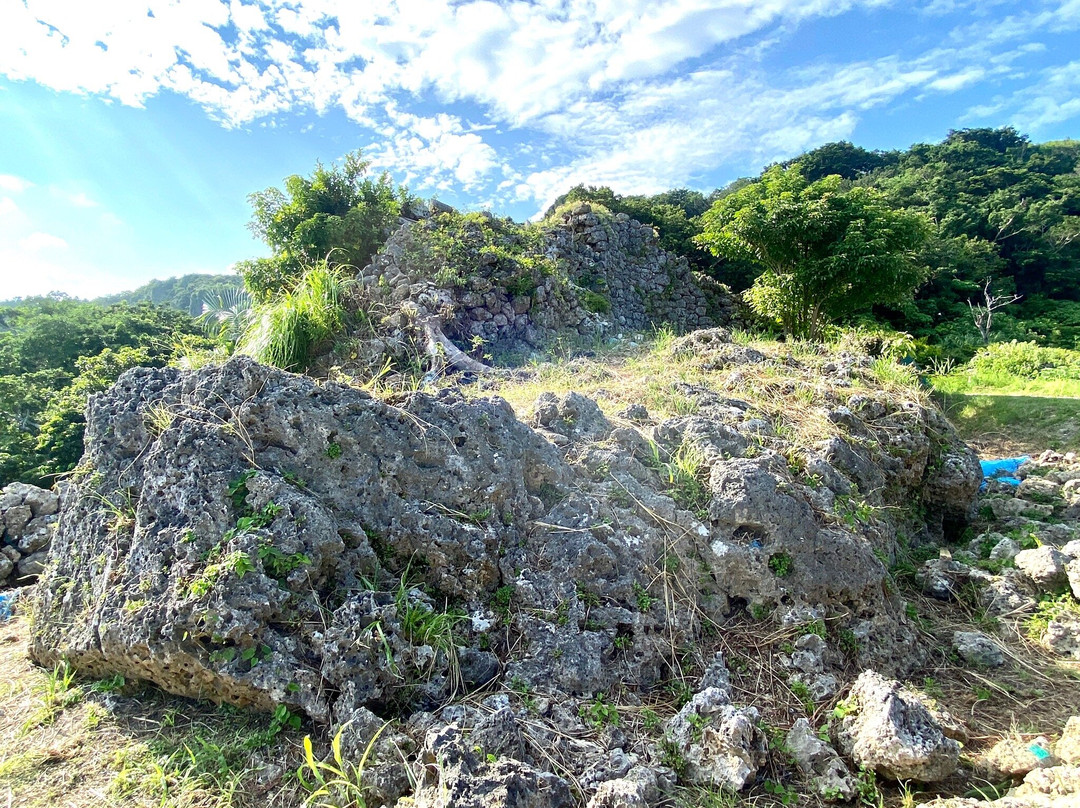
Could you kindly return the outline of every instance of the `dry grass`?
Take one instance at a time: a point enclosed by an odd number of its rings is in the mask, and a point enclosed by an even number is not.
[[[36,668],[26,656],[28,628],[23,618],[0,623],[0,805],[30,808],[63,808],[167,806],[174,808],[292,808],[302,805],[305,795],[291,775],[301,763],[302,752],[297,734],[285,732],[261,748],[249,748],[267,728],[269,716],[242,714],[168,696],[151,689],[127,687],[115,692],[87,680],[72,680],[65,688],[63,674]]]
[[[662,333],[638,348],[619,344],[598,349],[585,356],[551,362],[481,378],[468,394],[476,396],[500,396],[509,402],[520,419],[528,419],[538,396],[545,391],[561,395],[575,390],[594,399],[607,417],[612,417],[631,404],[643,403],[653,418],[660,419],[692,414],[699,408],[692,387],[704,387],[731,398],[748,402],[754,409],[753,416],[766,420],[774,428],[779,443],[806,446],[839,433],[838,427],[827,420],[826,411],[846,402],[852,394],[872,390],[883,391],[896,402],[912,401],[928,407],[929,394],[908,370],[890,361],[878,360],[873,366],[857,370],[849,384],[839,384],[821,371],[836,356],[816,346],[747,340],[745,346],[766,356],[764,362],[713,368],[710,354],[686,355],[673,351],[670,336]]]

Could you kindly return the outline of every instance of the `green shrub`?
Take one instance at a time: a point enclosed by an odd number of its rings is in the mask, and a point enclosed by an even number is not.
[[[246,331],[237,348],[238,353],[248,354],[259,361],[285,369],[303,369],[319,349],[343,327],[345,316],[345,299],[348,283],[338,271],[323,261],[307,270],[293,287],[256,307],[251,326]]]
[[[1059,379],[1080,380],[1080,352],[1066,349],[1042,347],[1030,342],[993,343],[979,350],[968,366],[976,376],[989,377],[1005,375],[1027,380],[1046,379]]]

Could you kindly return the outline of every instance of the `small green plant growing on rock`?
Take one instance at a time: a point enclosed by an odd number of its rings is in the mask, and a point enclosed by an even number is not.
[[[633,590],[637,607],[642,612],[649,612],[652,607],[658,600],[649,594],[645,587],[636,582],[633,585]]]
[[[581,705],[578,712],[579,716],[584,719],[598,731],[606,726],[619,727],[619,714],[616,706],[606,701],[603,694],[597,694],[593,701],[587,705]]]
[[[1034,614],[1026,620],[1025,627],[1027,636],[1034,641],[1039,642],[1048,629],[1050,623],[1069,613],[1080,617],[1080,604],[1068,594],[1063,594],[1056,597],[1046,597],[1038,605]]]
[[[331,459],[336,459],[340,457],[343,451],[341,445],[335,442],[333,442],[328,444],[324,454]]]
[[[794,680],[789,682],[789,688],[793,694],[802,704],[805,711],[809,714],[813,714],[816,708],[816,704],[810,691],[808,686],[803,682]]]
[[[512,603],[515,591],[514,585],[510,584],[499,587],[496,589],[492,597],[491,605],[493,610],[498,617],[505,622],[509,622],[512,616]]]
[[[780,552],[769,557],[768,564],[769,569],[778,577],[783,578],[789,576],[793,571],[793,560],[789,553],[784,552]]]

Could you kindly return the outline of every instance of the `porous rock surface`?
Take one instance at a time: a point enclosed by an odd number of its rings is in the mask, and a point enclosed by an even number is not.
[[[843,717],[836,731],[839,747],[858,764],[894,780],[913,780],[919,782],[933,782],[945,779],[955,771],[961,744],[946,735],[942,727],[923,703],[912,694],[905,691],[899,682],[887,679],[872,671],[863,671],[849,694],[849,701],[854,707],[854,711]]]
[[[852,800],[857,792],[857,783],[850,770],[833,747],[818,737],[807,719],[799,718],[789,731],[786,740],[786,747],[798,767],[821,798],[831,802]]]
[[[833,458],[846,446],[849,463],[835,467],[824,447],[807,459],[827,486],[798,475],[755,407],[700,385],[678,388],[694,405],[695,415],[655,422],[645,411],[634,427],[611,421],[584,395],[542,397],[528,426],[500,398],[466,401],[459,393],[415,394],[397,407],[343,384],[315,382],[238,358],[199,370],[137,369],[126,372],[111,390],[90,399],[84,464],[63,493],[56,535],[32,604],[32,656],[46,666],[65,658],[84,673],[146,679],[174,693],[270,710],[280,704],[344,735],[344,746],[359,753],[387,717],[403,720],[378,741],[392,750],[368,774],[383,805],[411,792],[417,805],[435,804],[447,792],[488,795],[479,804],[563,806],[567,771],[598,806],[651,799],[674,779],[661,745],[632,742],[602,711],[614,698],[633,704],[672,678],[683,663],[679,649],[708,647],[710,634],[759,607],[790,624],[824,621],[850,634],[859,662],[900,673],[919,662],[919,645],[879,556],[894,548],[896,525],[883,517],[845,520],[821,506],[834,489],[885,503],[922,502],[930,522],[907,526],[933,541],[946,514],[966,514],[977,480],[929,486],[967,466],[965,450],[922,408],[894,409],[861,394],[842,415],[860,439],[832,438]],[[736,788],[753,780],[766,750],[751,702],[732,703],[719,655],[696,693],[664,729],[687,763],[682,777]],[[681,447],[701,453],[704,502],[691,511],[676,503],[658,460]],[[816,676],[839,674],[837,639],[801,642],[798,673]],[[898,446],[879,492],[858,472],[868,444]],[[478,706],[454,699],[486,685],[493,691]]]
[[[18,582],[25,583],[36,578],[42,571],[55,528],[59,506],[59,496],[54,492],[24,483],[7,484],[0,492],[0,587]]]

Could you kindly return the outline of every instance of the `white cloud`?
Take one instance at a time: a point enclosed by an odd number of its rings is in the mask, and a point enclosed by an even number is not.
[[[928,84],[929,89],[950,92],[956,91],[977,82],[985,76],[986,71],[979,67],[972,67],[936,79]]]
[[[323,0],[116,0],[102,5],[75,0],[25,0],[0,10],[0,75],[33,80],[58,90],[97,94],[134,106],[167,89],[192,99],[227,126],[273,122],[286,111],[339,109],[380,138],[367,152],[375,164],[426,186],[542,202],[571,182],[607,183],[626,191],[659,190],[732,161],[750,166],[852,133],[867,110],[930,93],[951,93],[1004,78],[1021,81],[1029,55],[1046,46],[1037,38],[1080,29],[1080,0],[1037,0],[1025,5],[995,0],[929,0],[915,7],[892,0],[512,0],[387,0],[377,3]],[[815,61],[768,72],[758,66],[804,22],[884,7],[899,13],[961,17],[965,21],[935,44],[928,30],[924,53],[905,58],[889,54],[849,64]],[[1048,87],[993,102],[1006,108],[1028,110],[1041,123],[1079,115],[1069,72],[1049,77]],[[467,124],[465,110],[484,115],[487,128]],[[536,146],[533,152],[506,146],[522,139]]]
[[[1015,120],[1024,122],[1025,129],[1036,135],[1044,128],[1061,122],[1080,117],[1080,61],[1074,61],[1063,65],[1051,67],[1039,72],[1036,79],[1028,86],[1008,96],[998,96],[989,104],[975,106],[968,110],[965,116],[967,120],[978,121],[1006,113]]]
[[[14,175],[4,174],[0,174],[0,190],[15,193],[19,193],[31,187],[34,184],[23,178]]]
[[[19,240],[18,245],[19,249],[25,252],[32,253],[39,253],[45,251],[62,250],[68,248],[68,243],[62,238],[48,233],[37,231]]]

